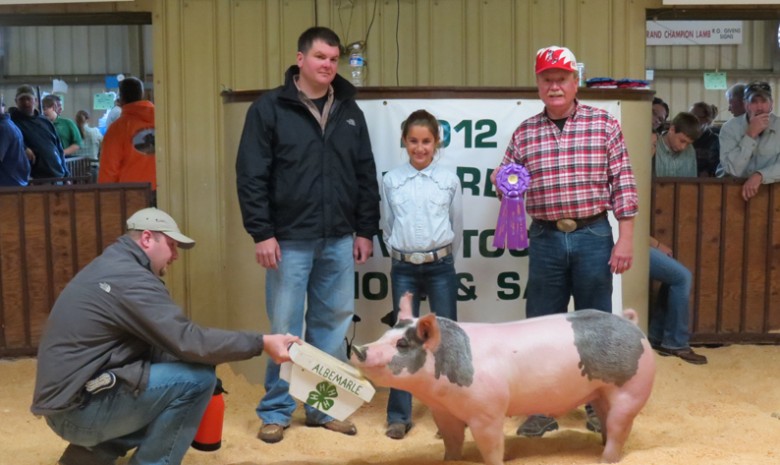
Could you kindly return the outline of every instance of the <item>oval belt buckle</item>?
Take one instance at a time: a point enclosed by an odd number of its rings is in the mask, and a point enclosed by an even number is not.
[[[425,262],[425,254],[420,252],[416,252],[411,254],[410,258],[410,262],[417,265],[422,264]]]
[[[559,231],[567,233],[574,232],[577,228],[577,224],[575,220],[567,218],[561,219],[556,222],[556,226]]]

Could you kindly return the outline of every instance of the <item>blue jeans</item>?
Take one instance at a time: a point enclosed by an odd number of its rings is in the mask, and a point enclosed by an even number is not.
[[[453,256],[449,255],[437,261],[426,264],[417,265],[392,259],[391,271],[393,306],[394,312],[398,311],[401,297],[408,291],[413,293],[413,301],[412,310],[415,317],[419,317],[420,298],[423,294],[427,296],[431,313],[457,321],[457,295],[458,285]],[[387,407],[387,423],[411,423],[412,403],[412,396],[406,391],[391,389]]]
[[[611,312],[612,308],[612,274],[608,264],[614,244],[609,220],[605,218],[568,234],[533,221],[529,229],[529,274],[526,292],[527,297],[526,310],[526,318],[567,312],[568,302],[573,294],[575,310],[586,309],[594,309]]]
[[[655,307],[651,313],[648,338],[653,344],[659,344],[663,347],[670,349],[679,349],[689,347],[689,311],[688,306],[692,280],[692,276],[689,270],[678,261],[655,248],[650,248],[650,278],[663,283]]]
[[[148,387],[142,392],[136,393],[125,384],[118,382],[116,387],[96,394],[83,407],[47,416],[47,422],[54,432],[70,443],[92,449],[96,455],[109,460],[125,455],[129,450],[138,447],[128,465],[175,465],[180,464],[196,433],[201,419],[213,394],[216,383],[214,367],[205,365],[178,362],[152,364]]]
[[[336,238],[279,241],[282,257],[276,270],[270,269],[266,270],[266,306],[272,333],[288,333],[299,336],[308,343],[341,360],[346,360],[345,338],[354,313],[354,280],[353,237],[350,235]],[[266,392],[256,409],[258,417],[266,424],[288,425],[297,404],[289,393],[289,384],[279,377],[280,366],[269,359],[267,366],[264,386]],[[333,418],[305,404],[306,416],[309,423],[322,424],[333,420]],[[305,304],[309,305],[304,312]]]

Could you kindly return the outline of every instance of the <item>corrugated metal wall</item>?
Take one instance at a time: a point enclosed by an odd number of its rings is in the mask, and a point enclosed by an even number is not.
[[[553,44],[569,46],[586,65],[590,75],[642,78],[644,65],[639,54],[629,52],[638,40],[628,37],[628,27],[644,24],[644,9],[640,4],[653,2],[627,2],[619,0],[334,0],[317,2],[300,0],[274,1],[243,0],[227,2],[221,9],[228,14],[226,31],[231,55],[227,60],[230,86],[235,89],[266,88],[280,83],[284,71],[295,56],[297,37],[305,27],[317,23],[333,28],[346,44],[360,40],[367,40],[368,86],[448,85],[463,86],[533,86],[533,57],[539,48]]]
[[[107,91],[104,76],[122,74],[138,76],[153,76],[152,26],[105,25],[101,26],[14,26],[2,28],[4,56],[0,91],[4,94],[7,106],[12,106],[16,87],[22,84],[39,85],[42,92],[51,93],[53,79],[61,79],[69,85],[68,91],[65,95],[63,116],[72,119],[78,110],[86,109],[93,113],[93,126],[97,125],[97,120],[104,112],[92,112],[94,94]]]
[[[670,106],[670,117],[681,111],[688,111],[692,103],[700,101],[716,104],[720,111],[718,121],[728,120],[732,115],[727,111],[728,103],[723,90],[708,90],[704,88],[703,72],[726,72],[729,86],[738,82],[746,83],[755,80],[764,80],[769,82],[774,89],[780,90],[780,78],[775,60],[778,48],[778,21],[743,21],[743,43],[738,45],[685,46],[648,46],[646,53],[646,68],[656,70],[653,85],[658,97],[664,99]]]

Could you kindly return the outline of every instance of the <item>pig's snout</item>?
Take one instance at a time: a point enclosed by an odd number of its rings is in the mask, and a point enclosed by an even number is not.
[[[366,362],[367,350],[364,346],[353,346],[352,349],[352,354],[356,357],[358,361],[362,362]]]

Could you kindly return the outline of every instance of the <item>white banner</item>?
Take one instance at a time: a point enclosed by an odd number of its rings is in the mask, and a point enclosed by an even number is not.
[[[742,43],[743,26],[742,21],[656,21],[648,20],[646,24],[646,45],[650,46],[671,45],[713,45],[738,44]]]
[[[492,243],[500,203],[489,178],[490,172],[500,164],[512,133],[523,120],[543,110],[543,103],[538,100],[521,100],[433,99],[429,100],[357,100],[367,120],[378,172],[382,174],[408,161],[408,156],[401,144],[401,124],[414,110],[425,109],[438,118],[442,126],[442,147],[439,152],[440,163],[453,168],[459,176],[463,190],[464,234],[461,250],[456,254],[455,268],[460,280],[458,318],[462,321],[501,322],[525,318],[523,294],[527,277],[527,251],[511,251],[493,248]],[[378,320],[392,309],[390,273],[391,260],[383,243],[378,237],[374,242],[374,256],[364,265],[356,268],[356,311],[363,321],[359,326],[358,342],[366,342],[376,338],[388,328]],[[593,101],[585,103],[605,109],[620,119],[620,107],[617,101]],[[614,309],[621,309],[620,282],[618,275],[613,296]],[[420,311],[427,314],[428,306],[424,303]]]

